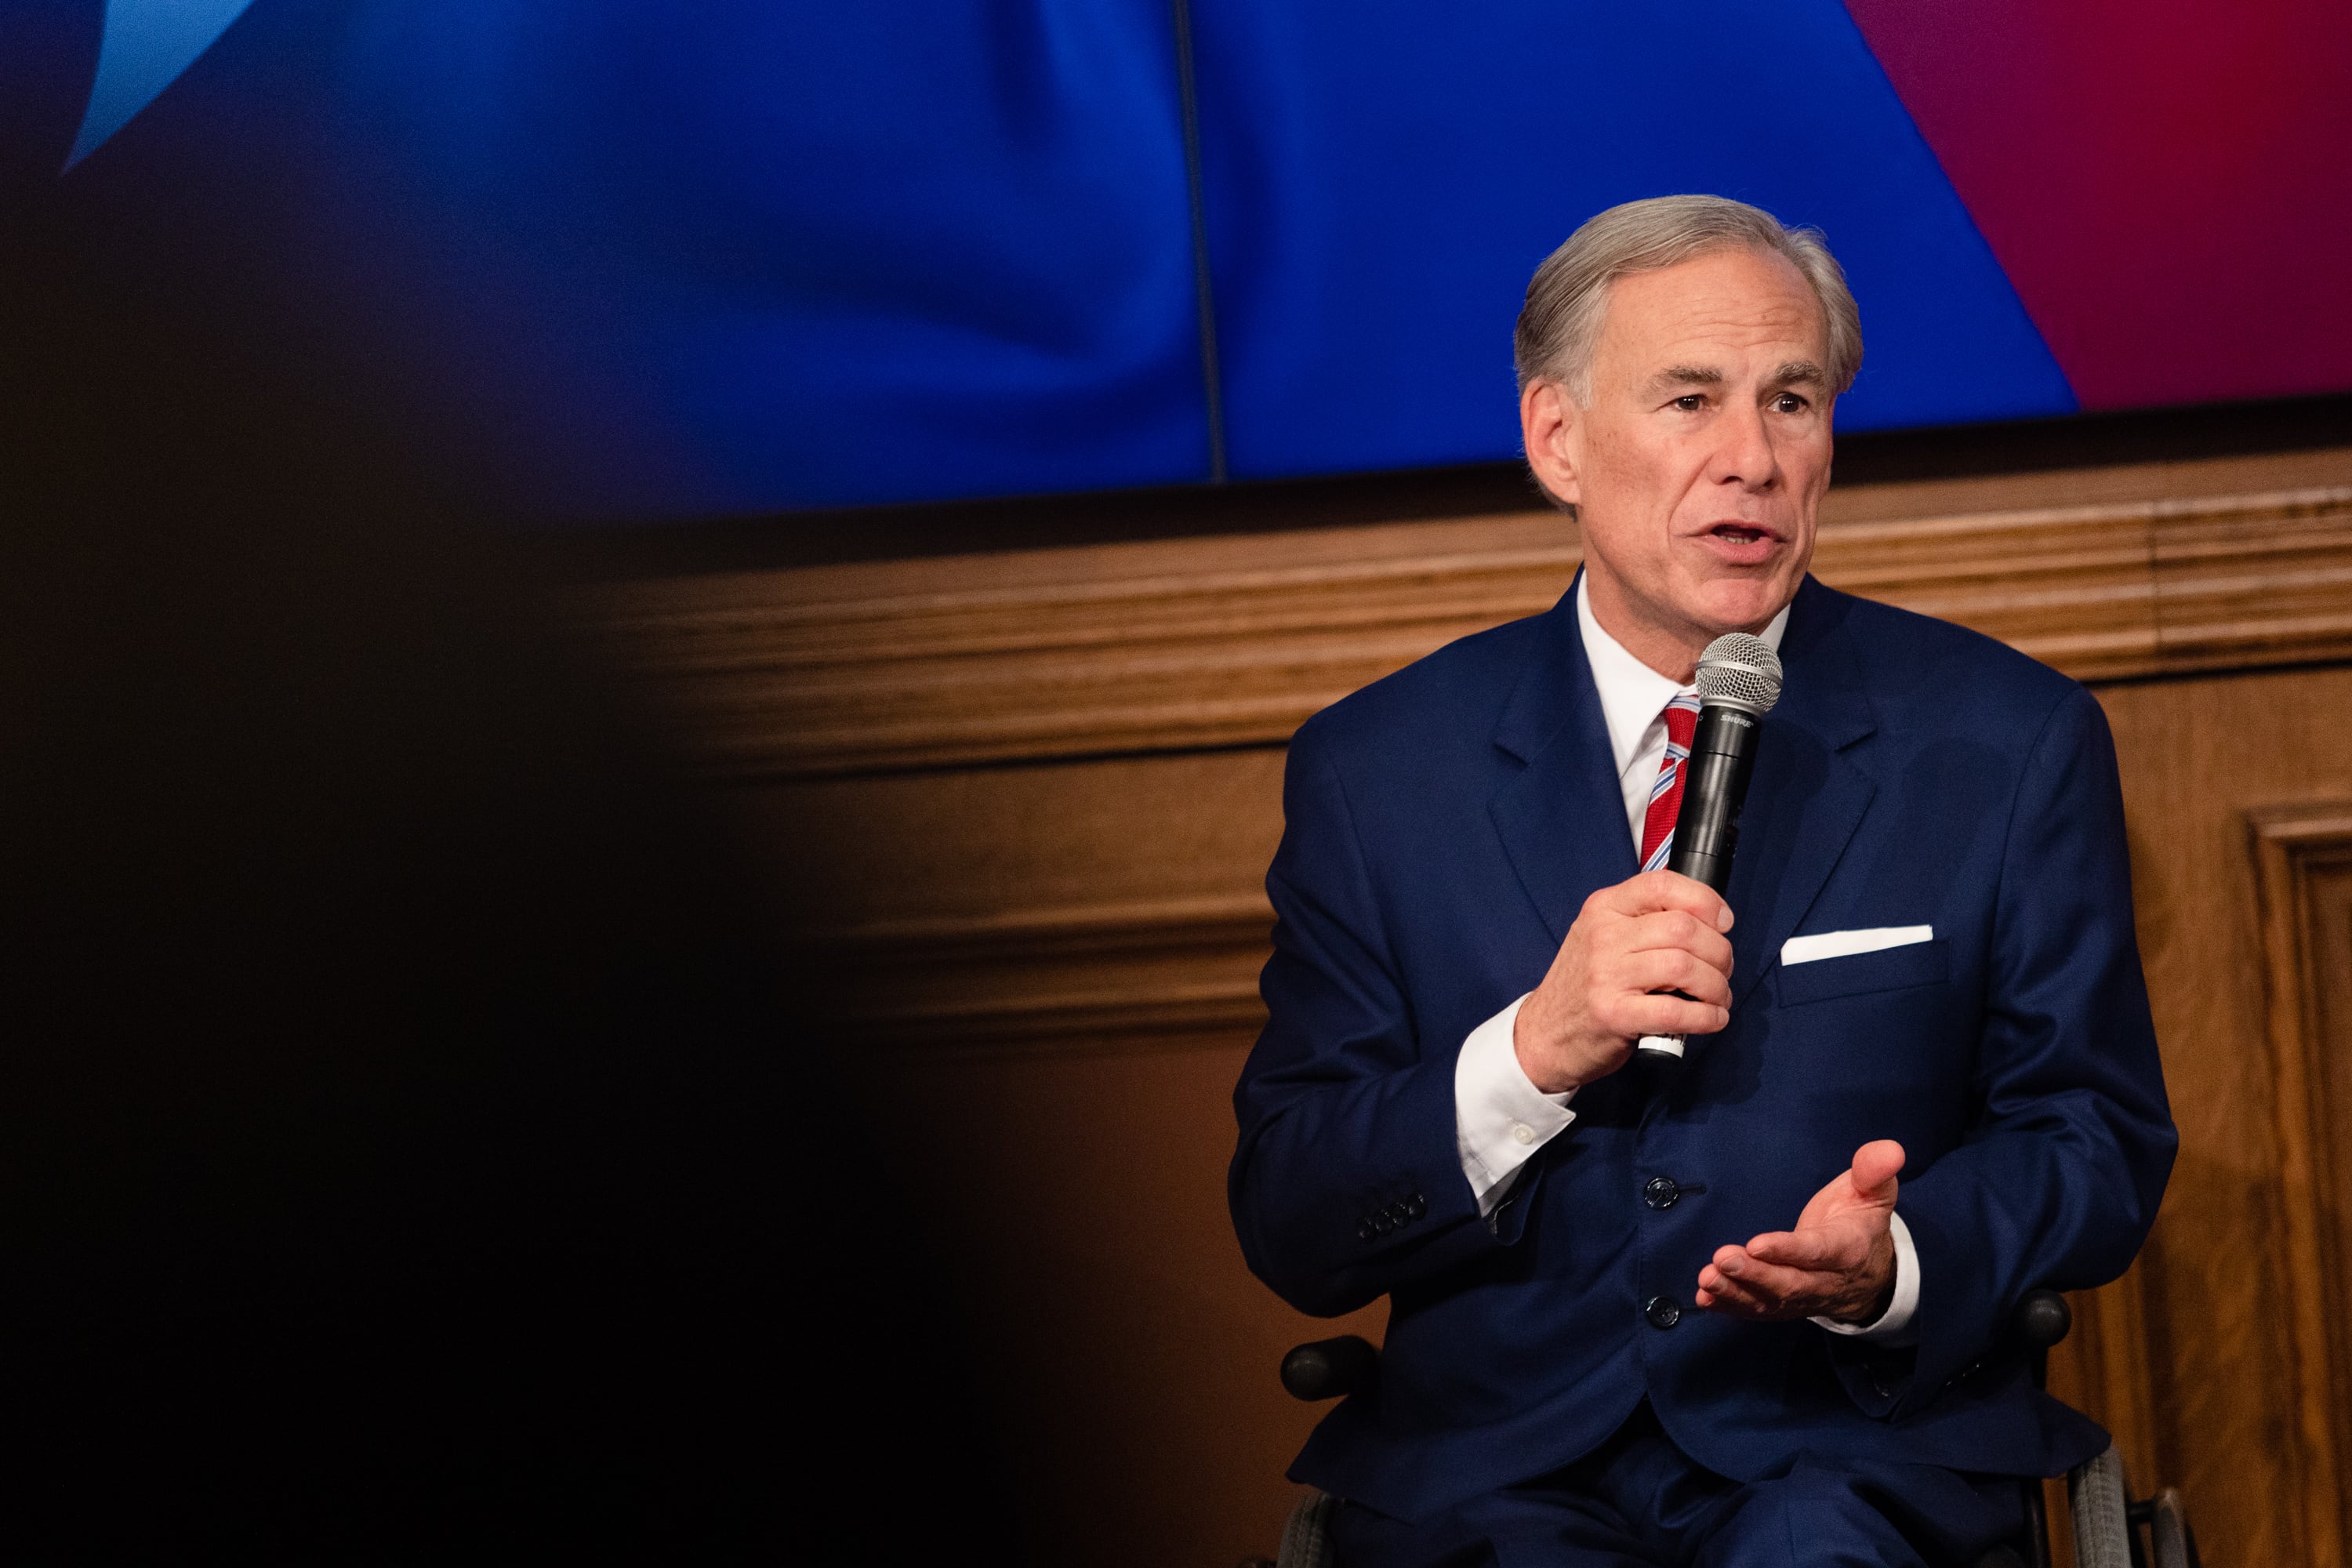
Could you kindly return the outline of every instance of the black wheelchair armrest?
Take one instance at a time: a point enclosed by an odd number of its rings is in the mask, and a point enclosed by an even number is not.
[[[2011,1333],[2017,1345],[2023,1351],[2034,1388],[2046,1388],[2048,1351],[2064,1339],[2072,1327],[2072,1310],[2063,1294],[2043,1288],[2027,1293],[2011,1313]]]
[[[2030,1351],[2045,1352],[2063,1340],[2072,1328],[2072,1310],[2064,1297],[2053,1289],[2037,1289],[2028,1293],[2012,1311],[2011,1331],[2019,1343]]]
[[[1284,1388],[1301,1401],[1319,1401],[1369,1390],[1377,1379],[1379,1351],[1360,1336],[1348,1335],[1295,1346],[1283,1359],[1280,1374]]]

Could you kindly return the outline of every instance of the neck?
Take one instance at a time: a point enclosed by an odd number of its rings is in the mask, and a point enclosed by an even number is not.
[[[1695,679],[1698,658],[1710,637],[1693,640],[1696,629],[1663,626],[1653,618],[1636,613],[1626,596],[1616,591],[1616,584],[1587,566],[1587,584],[1591,611],[1599,626],[1648,668],[1681,685],[1690,685]]]

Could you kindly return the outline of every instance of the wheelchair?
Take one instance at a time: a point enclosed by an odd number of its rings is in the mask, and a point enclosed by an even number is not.
[[[2067,1483],[2076,1568],[2202,1568],[2178,1489],[2165,1489],[2147,1500],[2130,1501],[2121,1458],[2112,1447],[2068,1473]],[[1280,1377],[1286,1390],[1300,1400],[1317,1403],[1370,1387],[1377,1377],[1379,1352],[1361,1337],[1350,1335],[1296,1346],[1283,1360]],[[1330,1530],[1339,1500],[1306,1488],[1288,1518],[1276,1560],[1249,1559],[1241,1568],[1334,1568]],[[2028,1355],[2036,1387],[2043,1386],[2048,1352],[2072,1328],[2072,1310],[2062,1294],[2038,1289],[2021,1301],[2010,1325],[2014,1344]],[[1973,1568],[2051,1568],[2050,1535],[2042,1481],[2027,1477],[2021,1480],[2028,1519],[2021,1537],[1980,1557]]]

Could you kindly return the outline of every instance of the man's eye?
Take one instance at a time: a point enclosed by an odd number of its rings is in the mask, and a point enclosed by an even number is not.
[[[1706,401],[1704,395],[1692,394],[1681,396],[1674,400],[1673,406],[1682,412],[1698,412],[1704,408]]]
[[[1775,398],[1772,405],[1775,411],[1784,414],[1792,414],[1802,412],[1808,405],[1803,398],[1792,393],[1782,393]]]

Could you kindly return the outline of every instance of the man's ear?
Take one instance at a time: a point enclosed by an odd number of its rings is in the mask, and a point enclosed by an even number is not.
[[[1559,383],[1541,378],[1529,383],[1521,394],[1520,409],[1524,449],[1531,472],[1555,502],[1572,510],[1581,501],[1578,461],[1580,446],[1582,412]]]

